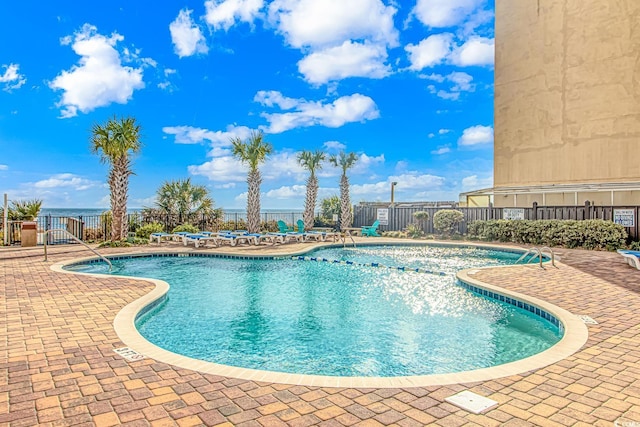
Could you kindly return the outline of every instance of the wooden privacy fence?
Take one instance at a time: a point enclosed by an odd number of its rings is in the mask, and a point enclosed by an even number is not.
[[[599,219],[612,221],[614,217],[614,210],[632,212],[634,220],[634,226],[625,227],[630,237],[634,240],[639,240],[640,234],[640,228],[638,222],[638,216],[640,212],[640,206],[595,206],[588,204],[580,206],[539,206],[535,204],[528,208],[501,208],[489,207],[467,208],[454,208],[464,214],[464,221],[458,225],[458,232],[466,235],[468,223],[478,220],[503,219],[505,214],[510,215],[514,210],[524,215],[521,219],[534,220],[547,220],[551,219],[566,220],[578,220]],[[419,211],[425,211],[429,213],[429,219],[422,227],[427,234],[436,232],[433,226],[433,217],[436,212],[452,208],[432,207],[394,207],[388,206],[388,217],[387,225],[380,225],[379,230],[384,231],[402,231],[410,224],[419,224],[412,214]],[[371,225],[378,217],[379,206],[355,205],[353,226],[357,227]]]

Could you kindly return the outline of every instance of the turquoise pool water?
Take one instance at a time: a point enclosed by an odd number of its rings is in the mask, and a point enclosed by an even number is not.
[[[321,249],[308,255],[318,259],[354,261],[350,264],[290,259],[260,260],[199,257],[146,257],[115,260],[113,274],[158,278],[171,284],[166,300],[139,318],[137,324],[140,333],[149,341],[168,350],[194,358],[240,367],[305,374],[349,376],[402,376],[457,372],[498,365],[539,353],[556,343],[562,337],[557,327],[527,311],[470,292],[456,283],[455,273],[464,268],[514,263],[520,254],[467,248],[377,246],[373,247]],[[371,267],[370,263],[426,269],[439,273],[432,274]],[[104,264],[91,264],[69,267],[76,271],[105,273]]]

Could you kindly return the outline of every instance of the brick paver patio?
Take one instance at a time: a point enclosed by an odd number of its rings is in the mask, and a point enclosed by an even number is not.
[[[560,249],[562,262],[557,269],[528,266],[488,269],[474,275],[476,279],[546,300],[573,313],[591,316],[599,324],[590,326],[588,343],[571,357],[536,371],[477,383],[402,389],[324,388],[254,382],[199,373],[149,359],[129,363],[112,351],[124,346],[113,329],[114,318],[121,308],[153,289],[148,282],[118,278],[102,278],[56,273],[49,268],[52,263],[92,255],[86,249],[76,246],[49,247],[49,261],[44,263],[42,248],[0,248],[0,327],[3,339],[0,354],[0,425],[15,426],[51,425],[206,426],[222,425],[249,426],[427,426],[640,426],[640,272],[626,265],[619,254]],[[500,402],[496,407],[478,416],[445,402],[446,397],[466,389]],[[295,245],[282,245],[277,251],[294,251]],[[110,248],[105,254],[125,251]]]

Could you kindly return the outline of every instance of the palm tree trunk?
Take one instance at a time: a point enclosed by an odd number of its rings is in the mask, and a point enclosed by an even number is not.
[[[340,186],[341,210],[341,230],[344,230],[346,228],[351,227],[353,219],[351,209],[351,205],[349,191],[349,182],[347,176],[343,175],[341,179]]]
[[[127,222],[126,208],[127,204],[129,175],[131,174],[130,167],[130,163],[128,158],[121,158],[114,162],[110,175],[109,180],[111,195],[112,225],[111,236],[111,241],[121,240],[125,238],[128,229]]]
[[[248,187],[247,206],[247,228],[250,233],[258,233],[260,230],[260,185],[262,181],[261,176],[259,171],[255,170],[249,172],[247,180]]]
[[[305,230],[308,230],[312,228],[314,224],[314,215],[317,197],[318,189],[318,181],[314,174],[308,178],[306,187],[307,189],[306,193],[305,208],[303,216]]]

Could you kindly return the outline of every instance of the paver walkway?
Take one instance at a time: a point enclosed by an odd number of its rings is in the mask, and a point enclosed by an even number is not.
[[[78,246],[50,247],[48,263],[43,261],[42,248],[30,249],[0,248],[0,373],[0,425],[15,426],[51,425],[142,426],[234,425],[239,426],[378,426],[387,425],[410,426],[615,426],[640,426],[640,272],[631,268],[615,253],[561,250],[562,262],[558,269],[529,266],[487,269],[473,277],[551,302],[575,314],[588,314],[600,324],[589,326],[589,340],[582,349],[569,358],[536,371],[478,383],[403,389],[365,389],[321,388],[264,383],[214,376],[179,368],[150,359],[130,363],[112,351],[123,345],[113,330],[113,319],[121,308],[151,290],[152,286],[143,281],[120,278],[101,278],[55,273],[48,267],[54,262],[92,255]],[[498,406],[478,416],[444,402],[446,397],[466,389],[500,402]],[[296,246],[284,245],[275,250],[290,251]],[[103,253],[124,252],[111,248]]]

